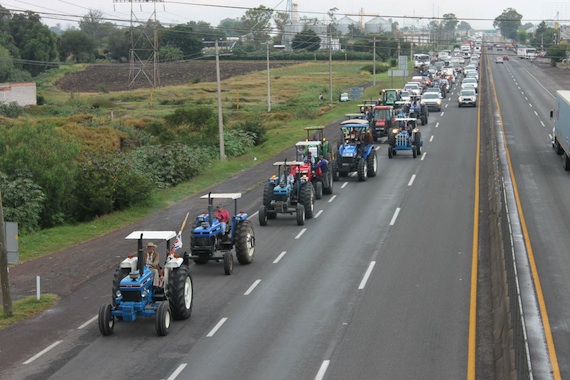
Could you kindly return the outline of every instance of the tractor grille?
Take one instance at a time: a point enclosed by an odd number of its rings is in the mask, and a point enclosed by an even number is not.
[[[284,202],[286,203],[288,199],[288,195],[274,195],[274,198],[275,202]]]
[[[398,134],[396,137],[396,144],[400,146],[407,146],[409,143],[409,138],[408,134]]]
[[[121,292],[122,296],[122,302],[141,302],[142,298],[141,296],[141,292],[137,291],[123,291]]]
[[[200,246],[204,247],[205,245],[206,247],[213,246],[215,241],[215,237],[205,237],[203,238],[194,238],[195,246],[201,247]]]

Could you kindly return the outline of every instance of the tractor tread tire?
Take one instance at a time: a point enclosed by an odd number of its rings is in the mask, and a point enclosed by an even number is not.
[[[236,230],[235,241],[235,247],[236,255],[238,262],[242,265],[250,264],[254,260],[255,248],[255,234],[252,222],[247,219],[237,224]]]
[[[168,293],[168,298],[173,319],[178,320],[188,319],[191,315],[193,303],[193,283],[189,268],[188,266],[183,265],[178,268],[174,268],[169,276]]]

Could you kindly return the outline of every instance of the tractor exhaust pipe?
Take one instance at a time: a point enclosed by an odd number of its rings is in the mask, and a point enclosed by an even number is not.
[[[208,218],[210,226],[214,225],[213,224],[213,218],[212,214],[213,208],[213,199],[210,197],[211,193],[210,191],[208,194]]]
[[[139,276],[142,276],[144,272],[144,261],[143,240],[143,234],[141,234],[139,240],[138,239],[137,254],[137,267],[139,274]]]

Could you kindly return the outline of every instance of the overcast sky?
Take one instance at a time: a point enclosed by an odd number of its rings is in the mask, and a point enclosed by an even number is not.
[[[454,13],[459,20],[464,20],[477,29],[492,29],[493,20],[509,7],[515,8],[523,17],[523,24],[528,21],[536,24],[545,19],[556,19],[558,11],[558,18],[570,25],[570,0],[553,2],[530,0],[435,0],[382,1],[360,0],[293,0],[297,5],[299,17],[307,16],[312,18],[327,19],[327,11],[336,7],[336,18],[339,19],[347,15],[355,21],[360,22],[360,11],[364,13],[362,20],[364,24],[376,15],[398,21],[400,27],[414,24],[420,26],[428,23],[432,17],[440,17],[447,13]],[[169,0],[153,3],[154,0],[94,0],[9,0],[0,2],[2,6],[11,10],[31,10],[40,14],[44,23],[54,27],[58,23],[65,29],[68,25],[77,26],[77,21],[91,10],[100,10],[106,18],[128,20],[132,17],[144,22],[152,15],[156,5],[156,17],[162,24],[181,24],[191,21],[206,21],[215,27],[224,18],[240,18],[248,9],[262,5],[280,11],[286,11],[287,0]]]

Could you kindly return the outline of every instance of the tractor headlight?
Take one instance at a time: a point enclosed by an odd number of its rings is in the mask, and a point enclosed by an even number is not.
[[[118,298],[122,296],[120,295],[122,295],[120,290],[117,290],[115,295],[117,299]]]
[[[144,290],[141,294],[142,299],[145,299],[149,295],[147,290]]]
[[[399,129],[397,128],[393,128],[391,132],[394,134],[398,134],[399,133]]]

